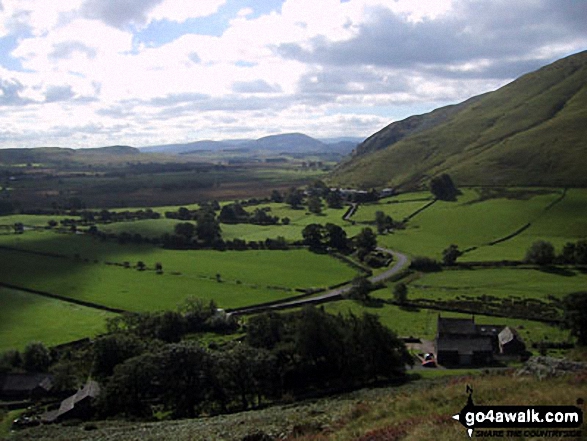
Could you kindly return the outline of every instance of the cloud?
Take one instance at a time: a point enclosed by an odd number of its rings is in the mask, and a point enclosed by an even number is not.
[[[32,100],[25,98],[21,97],[21,93],[25,88],[18,80],[14,79],[7,80],[0,78],[0,106],[20,106],[29,104],[33,102]]]
[[[81,8],[82,15],[86,18],[99,20],[115,28],[123,30],[130,25],[140,28],[145,26],[154,20],[166,20],[181,23],[191,18],[208,16],[216,12],[220,6],[224,4],[226,0],[104,0],[85,0]]]
[[[260,79],[258,80],[243,82],[237,82],[233,83],[232,88],[233,92],[240,93],[250,94],[263,93],[273,93],[282,92],[281,88],[277,85],[271,85],[263,80]]]
[[[81,42],[77,41],[68,41],[64,42],[60,42],[53,45],[53,51],[49,55],[50,58],[62,59],[66,59],[71,58],[74,53],[80,53],[91,59],[96,57],[97,53],[97,50],[88,46]]]
[[[74,97],[75,93],[72,90],[72,86],[66,85],[68,86],[52,86],[48,87],[45,93],[45,102],[50,103],[63,101],[67,101]]]
[[[201,59],[199,56],[196,52],[191,52],[188,56],[188,57],[194,64],[198,64],[201,63]]]
[[[332,41],[322,36],[315,36],[307,44],[285,43],[277,46],[276,52],[284,58],[328,66],[357,66],[368,65],[394,69],[433,70],[438,67],[437,73],[449,72],[449,66],[483,60],[492,60],[484,66],[480,65],[476,72],[478,77],[489,73],[494,77],[503,78],[521,74],[528,63],[527,57],[535,53],[534,59],[543,59],[538,53],[541,48],[556,41],[563,42],[578,38],[587,39],[587,28],[577,29],[571,32],[565,25],[567,21],[577,22],[576,16],[587,16],[587,2],[538,2],[539,7],[530,7],[537,1],[521,0],[517,2],[487,0],[474,2],[461,0],[455,3],[456,13],[442,16],[435,20],[425,20],[414,23],[407,21],[390,10],[382,7],[373,8],[368,21],[359,25],[357,34],[352,38],[341,41]],[[518,69],[511,58],[519,60]]]
[[[86,18],[100,20],[111,26],[119,29],[123,29],[130,24],[138,26],[146,24],[148,20],[148,14],[153,8],[159,4],[163,0],[86,0],[81,8],[82,15]]]

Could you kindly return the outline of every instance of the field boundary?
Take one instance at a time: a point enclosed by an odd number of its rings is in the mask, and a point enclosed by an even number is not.
[[[403,219],[403,222],[406,222],[410,220],[423,211],[431,206],[436,203],[438,199],[434,199],[422,207],[421,207],[414,212],[409,215]]]
[[[521,227],[517,230],[510,234],[501,238],[494,240],[486,244],[488,246],[493,246],[511,239],[517,236],[526,230],[531,227],[532,223],[529,222]]]
[[[489,311],[484,311],[482,312],[469,310],[464,308],[453,308],[425,303],[421,303],[417,300],[401,304],[392,300],[388,300],[386,303],[394,305],[399,307],[412,308],[441,311],[439,312],[450,312],[476,315],[480,315],[503,318],[519,320],[525,320],[539,322],[553,325],[557,325],[561,323],[561,320],[547,319],[536,317],[531,318],[517,315],[505,315]]]
[[[109,307],[104,305],[97,304],[92,302],[85,301],[50,293],[43,291],[23,287],[10,284],[4,282],[0,282],[0,287],[2,287],[25,292],[66,302],[78,305],[115,313],[119,314],[129,312],[122,309]]]

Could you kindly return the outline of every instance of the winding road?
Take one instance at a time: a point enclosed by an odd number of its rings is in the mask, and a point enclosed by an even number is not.
[[[320,294],[314,296],[301,299],[291,300],[286,299],[281,302],[268,305],[254,305],[229,311],[233,314],[241,315],[257,313],[263,311],[278,310],[298,307],[306,304],[323,303],[323,302],[340,298],[352,289],[351,283],[350,283],[339,288]],[[394,258],[394,263],[392,267],[380,274],[368,278],[373,283],[378,283],[388,279],[396,275],[405,269],[409,265],[409,260],[407,256],[403,254],[393,250],[378,247],[377,250],[392,254]]]

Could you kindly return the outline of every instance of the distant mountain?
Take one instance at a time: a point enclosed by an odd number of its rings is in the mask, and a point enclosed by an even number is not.
[[[360,187],[413,186],[426,183],[429,177],[448,172],[458,185],[587,186],[587,68],[587,51],[563,59],[520,78],[496,91],[475,97],[457,105],[441,108],[427,114],[415,116],[391,124],[368,138],[358,146],[352,158],[339,166],[333,173],[332,180],[336,183]]]
[[[290,153],[294,154],[307,153],[337,153],[345,155],[350,153],[356,146],[360,140],[355,138],[345,139],[345,138],[322,141],[300,133],[290,133],[286,134],[272,135],[253,140],[234,140],[212,141],[206,140],[193,142],[182,144],[174,144],[145,147],[140,148],[141,152],[152,153],[183,154],[195,153],[203,151],[212,151],[216,152],[225,150],[254,151],[268,152],[277,154],[282,153]]]
[[[203,140],[187,143],[183,143],[142,147],[139,149],[145,153],[155,153],[178,154],[199,151],[217,151],[229,149],[236,145],[231,143],[222,141]]]
[[[114,145],[116,146],[111,146],[95,148],[81,149],[76,150],[76,154],[89,155],[115,155],[119,156],[128,155],[135,155],[141,153],[139,149],[134,147],[126,146]]]

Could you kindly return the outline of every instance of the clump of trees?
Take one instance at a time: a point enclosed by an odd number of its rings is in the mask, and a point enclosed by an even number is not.
[[[554,246],[549,242],[544,240],[540,240],[533,242],[526,252],[525,261],[529,263],[540,265],[563,264],[570,264],[583,265],[587,264],[587,240],[582,239],[576,242],[567,242],[564,246],[560,254],[557,255]]]
[[[314,224],[310,224],[305,227],[302,232],[303,242],[305,245],[309,246],[311,250],[321,252],[325,251],[329,248],[344,252],[349,250],[349,242],[345,230],[339,226],[328,222],[326,225]]]
[[[437,199],[445,201],[455,201],[460,192],[455,185],[451,177],[447,174],[442,174],[442,175],[432,178],[430,182],[430,190],[434,197]]]
[[[193,340],[160,345],[134,336],[105,336],[96,347],[95,353],[99,360],[95,373],[100,376],[105,386],[101,401],[103,415],[123,414],[128,416],[151,417],[153,405],[169,412],[175,417],[192,417],[204,412],[223,412],[253,407],[286,395],[360,386],[383,379],[400,379],[404,377],[406,364],[413,363],[403,343],[373,315],[353,316],[334,316],[314,307],[305,307],[300,311],[288,314],[267,313],[252,317],[248,322],[244,340],[206,349]]]
[[[418,271],[429,272],[440,271],[442,268],[439,262],[434,259],[428,257],[422,256],[416,256],[411,260],[410,268]]]
[[[234,203],[223,206],[218,217],[218,220],[223,223],[233,224],[244,223],[248,223],[258,225],[276,225],[279,221],[279,217],[270,215],[271,208],[269,207],[255,209],[252,214],[246,211],[240,203]]]
[[[525,261],[531,263],[539,265],[548,265],[553,263],[555,259],[555,251],[554,246],[549,242],[540,240],[534,242],[526,252]]]
[[[451,244],[450,246],[445,249],[442,253],[443,257],[443,264],[447,266],[451,266],[455,265],[458,258],[459,257],[463,254],[463,252],[459,250],[457,245]]]

